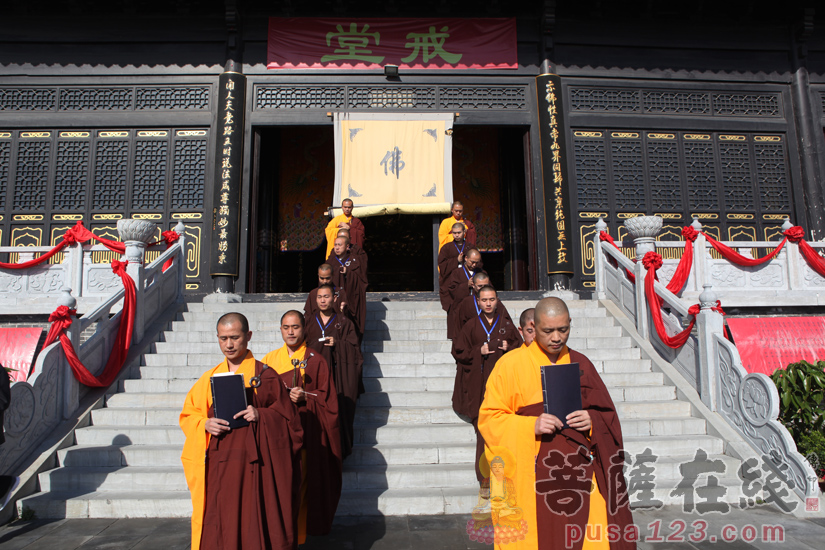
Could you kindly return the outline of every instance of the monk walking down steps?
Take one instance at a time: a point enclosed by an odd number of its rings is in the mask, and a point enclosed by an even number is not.
[[[228,313],[217,321],[217,337],[224,359],[220,364],[204,373],[187,394],[179,421],[186,438],[181,459],[193,504],[191,549],[196,550],[234,550],[293,549],[297,543],[296,524],[299,503],[297,490],[301,481],[300,452],[304,434],[297,408],[290,399],[288,390],[274,371],[256,360],[247,348],[252,335],[246,317],[238,313]],[[210,379],[213,375],[242,373],[249,406],[233,416],[248,421],[248,426],[230,429],[228,419],[215,418]]]

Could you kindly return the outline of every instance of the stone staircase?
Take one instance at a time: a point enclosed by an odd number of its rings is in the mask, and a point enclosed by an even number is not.
[[[344,488],[338,515],[467,514],[477,504],[478,488],[473,469],[475,441],[472,427],[455,415],[450,407],[455,368],[445,330],[446,317],[438,302],[368,302],[364,379],[366,392],[358,402],[355,449],[344,465]],[[40,492],[20,501],[17,507],[32,509],[38,517],[184,517],[191,514],[191,505],[179,458],[184,438],[177,422],[185,394],[202,372],[222,360],[215,337],[215,321],[222,312],[241,311],[249,317],[253,336],[250,347],[257,358],[282,345],[279,329],[280,316],[288,309],[302,309],[303,303],[188,304],[187,311],[162,334],[154,349],[106,401],[106,406],[92,412],[91,425],[76,431],[76,445],[59,451],[58,468],[39,474]],[[724,441],[707,433],[705,420],[692,416],[691,404],[677,399],[676,387],[664,384],[663,373],[655,372],[618,325],[596,301],[569,301],[574,326],[569,346],[586,354],[598,368],[618,408],[627,450],[633,457],[649,448],[658,458],[654,465],[655,487],[648,496],[668,504],[682,503],[683,496],[670,494],[682,479],[678,466],[692,459],[699,448],[725,466],[725,474],[712,473],[728,493],[721,500],[738,503],[740,482],[735,474],[740,462],[723,454]],[[534,302],[506,302],[514,319]],[[639,503],[639,495],[633,495],[630,502]]]

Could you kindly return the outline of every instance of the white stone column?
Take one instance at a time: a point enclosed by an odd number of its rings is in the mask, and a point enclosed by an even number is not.
[[[64,419],[69,418],[71,414],[75,412],[79,406],[79,401],[80,383],[76,380],[64,354],[63,359],[65,363],[62,368],[63,416]],[[76,352],[79,350],[80,340],[80,324],[75,314],[71,316],[72,324],[66,332]],[[72,295],[72,289],[68,287],[64,287],[57,302],[57,306],[65,306],[71,309],[75,309],[77,305],[77,301]],[[57,343],[60,344],[58,339]]]
[[[595,226],[596,232],[593,238],[594,248],[595,287],[598,299],[606,299],[605,277],[604,270],[604,264],[605,258],[601,246],[600,232],[607,230],[607,225],[600,216]]]
[[[642,263],[644,255],[648,252],[656,250],[655,239],[662,229],[663,221],[661,217],[653,216],[640,216],[625,220],[624,225],[630,237],[634,240],[636,259],[634,274],[636,278],[635,292],[636,300],[636,320],[637,330],[643,338],[650,339],[650,314],[644,291],[646,271]]]
[[[124,257],[129,262],[127,266],[127,273],[134,281],[136,289],[134,326],[132,342],[140,342],[144,335],[144,304],[143,306],[145,280],[144,271],[144,258],[147,244],[156,233],[156,224],[145,220],[132,219],[118,220],[117,226],[118,232],[126,248]]]
[[[697,388],[703,403],[713,411],[717,411],[718,405],[718,375],[716,346],[714,340],[714,334],[724,335],[724,322],[722,314],[712,310],[717,304],[718,296],[713,292],[709,283],[705,283],[703,292],[699,296],[701,311],[696,317],[696,323],[699,348],[699,380],[697,380]]]

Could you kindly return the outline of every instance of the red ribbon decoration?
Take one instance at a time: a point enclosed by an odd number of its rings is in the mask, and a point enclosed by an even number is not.
[[[172,230],[162,231],[162,241],[157,243],[165,242],[167,250],[172,246],[179,240],[180,236],[176,231]],[[163,265],[162,270],[164,272],[171,267],[173,263],[173,259],[169,258]]]
[[[825,260],[804,240],[804,229],[798,226],[793,226],[784,233],[789,240],[798,243],[799,249],[811,268],[817,272],[821,276],[825,279]]]
[[[686,239],[683,253],[679,263],[671,279],[667,285],[667,289],[672,293],[676,294],[682,290],[689,277],[693,261],[693,243],[696,239],[699,233],[692,226],[688,225],[682,229],[681,235]]]
[[[112,260],[112,266],[113,272],[121,277],[124,288],[124,298],[120,322],[115,340],[107,362],[100,376],[96,377],[82,364],[73,347],[71,340],[65,333],[65,329],[71,325],[72,321],[71,316],[75,314],[75,310],[71,310],[65,306],[60,306],[50,315],[49,320],[52,324],[47,335],[43,348],[53,343],[58,337],[74,375],[79,382],[89,387],[108,387],[113,382],[120,372],[127,357],[131,344],[134,325],[134,317],[136,298],[136,288],[133,280],[126,272],[127,261]]]
[[[659,337],[664,344],[674,349],[680,348],[688,339],[695,323],[695,316],[698,311],[698,306],[691,306],[689,313],[693,316],[688,327],[679,333],[673,336],[668,336],[663,322],[661,310],[663,300],[656,294],[654,286],[656,278],[656,271],[662,264],[662,257],[657,253],[652,251],[645,254],[643,260],[643,264],[647,270],[647,274],[645,278],[645,294],[649,305],[654,326]]]
[[[611,243],[616,250],[620,250],[618,246],[615,243],[613,238],[609,234],[602,230],[599,235],[601,241],[605,241]],[[629,270],[625,268],[625,271],[629,280],[635,285],[635,275]],[[616,261],[611,258],[614,262]]]
[[[741,266],[752,267],[761,265],[773,259],[781,250],[788,240],[788,237],[782,240],[776,248],[769,254],[762,258],[756,259],[746,257],[740,254],[733,249],[716,240],[711,236],[703,232],[702,233],[714,249],[721,254],[724,258],[733,263]]]

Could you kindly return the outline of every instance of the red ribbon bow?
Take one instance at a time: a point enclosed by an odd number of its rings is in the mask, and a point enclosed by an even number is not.
[[[643,265],[647,270],[654,269],[654,271],[662,267],[663,263],[661,255],[652,251],[650,251],[645,254],[642,261]]]
[[[601,231],[599,235],[601,241],[606,241],[611,243],[615,245],[614,240],[606,231]]]
[[[793,242],[798,242],[804,239],[805,233],[803,228],[799,226],[793,226],[787,230],[783,233],[787,238]]]
[[[688,241],[694,242],[700,233],[694,228],[689,225],[682,228],[681,235]]]
[[[129,262],[127,261],[121,261],[114,258],[111,263],[113,273],[119,275],[123,272],[125,272],[126,267]]]
[[[179,240],[180,236],[176,231],[172,230],[162,231],[162,237],[167,246],[170,246]]]

